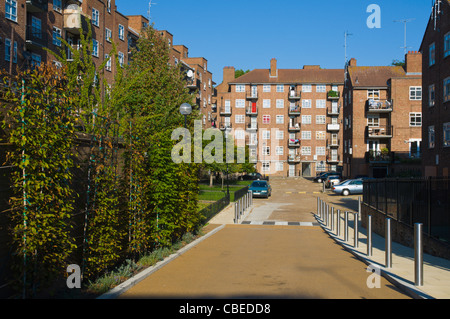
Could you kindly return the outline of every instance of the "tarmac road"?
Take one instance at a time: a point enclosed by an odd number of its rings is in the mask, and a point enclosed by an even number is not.
[[[376,278],[380,284],[380,288],[369,288],[367,282],[375,277],[367,270],[367,266],[338,244],[320,227],[315,225],[314,213],[317,203],[317,196],[325,196],[336,205],[348,210],[357,209],[357,196],[343,197],[319,193],[322,185],[299,178],[297,179],[272,179],[273,195],[268,199],[254,199],[253,211],[243,220],[250,225],[237,225],[229,224],[135,285],[122,294],[120,298],[278,298],[286,299],[297,298],[332,299],[402,299],[410,298],[382,277]],[[272,226],[260,225],[263,221],[308,223],[312,226]],[[220,225],[208,225],[208,231]]]

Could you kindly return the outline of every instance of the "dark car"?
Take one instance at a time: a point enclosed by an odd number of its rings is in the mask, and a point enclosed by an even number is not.
[[[262,174],[258,173],[251,173],[244,175],[242,177],[241,176],[242,180],[263,180],[264,178],[264,176]]]
[[[320,183],[325,181],[329,175],[336,175],[340,177],[341,180],[342,178],[342,174],[338,172],[323,172],[315,177],[314,180],[315,182],[319,182]]]
[[[272,190],[270,185],[267,181],[263,180],[255,180],[257,181],[253,181],[251,185],[249,186],[249,190],[252,191],[252,196],[255,197],[262,197],[267,198],[271,196],[271,192]]]

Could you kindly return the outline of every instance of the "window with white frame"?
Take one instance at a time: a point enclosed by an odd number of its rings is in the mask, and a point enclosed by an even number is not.
[[[429,107],[433,107],[435,104],[435,85],[433,84],[429,86],[428,93]]]
[[[105,62],[106,60],[105,68],[107,71],[111,71],[111,60],[108,54],[105,54]]]
[[[380,98],[380,90],[378,89],[368,89],[367,92],[367,97],[368,99],[379,100]]]
[[[13,63],[17,63],[17,40],[16,42],[15,40],[13,45],[11,39],[5,38],[5,61],[11,61],[11,48],[13,48],[13,55],[12,60]]]
[[[378,127],[379,125],[379,116],[375,115],[369,115],[367,119],[367,125],[370,127]]]
[[[320,99],[321,100],[316,100],[316,108],[326,108],[326,100]]]
[[[5,17],[10,20],[17,22],[17,1],[13,0],[6,0],[5,5]]]
[[[276,124],[284,124],[284,115],[276,115]]]
[[[92,22],[95,26],[99,26],[99,11],[97,9],[93,8],[92,9]]]
[[[262,120],[263,124],[270,124],[270,115],[263,115]]]
[[[302,102],[302,108],[311,108],[311,100],[305,99],[303,99]]]
[[[284,100],[282,99],[277,99],[276,102],[276,108],[284,108]]]
[[[325,162],[321,161],[317,161],[319,162],[316,162],[316,172],[322,172],[326,171],[326,166]]]
[[[284,147],[282,146],[276,146],[276,155],[277,155],[281,156],[284,155]]]
[[[111,0],[107,0],[107,12],[110,13],[111,11]]]
[[[245,123],[245,115],[235,115],[235,123],[237,124],[241,124]]]
[[[326,124],[326,116],[324,115],[316,115],[316,124]]]
[[[263,162],[262,163],[262,171],[265,172],[269,172],[270,170],[270,162],[265,161]]]
[[[301,123],[304,124],[311,124],[311,115],[302,115],[302,118]]]
[[[321,156],[327,155],[326,154],[326,148],[323,146],[317,146],[316,149],[316,155]]]
[[[262,154],[265,156],[270,156],[270,146],[263,146],[262,150]]]
[[[320,93],[326,92],[326,85],[325,85],[320,84],[316,86],[316,92],[322,92]]]
[[[123,25],[119,24],[118,27],[118,37],[120,40],[124,40],[125,32],[125,30]]]
[[[99,42],[95,39],[93,39],[92,42],[92,55],[98,57],[98,51],[99,47],[98,49]]]
[[[450,122],[448,122],[443,124],[443,146],[446,147],[450,147]]]
[[[311,155],[311,146],[302,146],[301,149],[301,155]]]
[[[443,85],[443,94],[444,102],[450,101],[450,77],[449,77],[445,79],[444,78]]]
[[[284,169],[283,164],[285,163],[281,162],[276,162],[276,170],[279,171],[283,171]]]
[[[276,138],[277,140],[281,140],[284,139],[284,131],[280,130],[276,130]]]
[[[264,84],[263,87],[263,92],[271,92],[271,85],[268,84]]]
[[[58,27],[53,26],[52,37],[52,43],[57,46],[61,46],[61,29],[57,28]]]
[[[280,84],[282,85],[278,84],[276,87],[276,92],[284,92],[284,85]]]
[[[324,131],[316,131],[316,140],[325,140],[326,138],[326,132]]]
[[[112,31],[110,29],[106,28],[105,29],[105,40],[109,42],[111,42],[112,35]]]
[[[431,66],[435,64],[435,43],[432,43],[429,47],[429,66]]]
[[[311,140],[311,131],[303,131],[302,130],[301,135],[302,140]]]
[[[421,127],[422,125],[422,113],[418,112],[413,112],[409,113],[409,115],[410,118],[409,123],[410,127]]]
[[[235,138],[236,140],[240,140],[245,139],[245,131],[243,130],[235,130]]]
[[[53,0],[53,10],[59,12],[61,12],[62,8],[62,0]]]
[[[312,85],[308,84],[303,84],[302,87],[302,92],[312,92]]]
[[[444,58],[448,56],[450,56],[450,32],[448,32],[444,37]]]
[[[124,65],[125,60],[124,57],[124,53],[122,52],[118,52],[118,58],[119,64],[122,68]]]
[[[263,108],[270,108],[271,100],[269,99],[263,99]]]
[[[428,129],[428,146],[430,149],[435,147],[435,127],[433,126],[429,126]]]
[[[422,100],[422,87],[414,86],[412,86],[408,89],[410,89],[409,98],[411,100]]]
[[[243,99],[236,99],[235,102],[235,107],[238,108],[245,108],[245,100]]]
[[[239,84],[235,86],[235,92],[245,92],[245,85],[244,85]]]
[[[263,130],[262,133],[262,139],[265,140],[269,140],[270,138],[270,130]]]

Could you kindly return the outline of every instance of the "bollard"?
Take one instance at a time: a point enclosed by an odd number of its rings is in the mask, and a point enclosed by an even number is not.
[[[337,212],[336,227],[336,235],[339,236],[340,236],[340,211],[338,208]]]
[[[367,256],[372,256],[372,217],[373,216],[369,215],[367,217]]]
[[[415,223],[414,232],[414,243],[415,257],[414,261],[415,267],[415,285],[418,286],[423,286],[423,247],[422,232],[422,228],[423,224],[419,223]]]
[[[237,216],[238,206],[236,201],[234,207],[235,205],[235,211],[234,216],[235,214],[234,219],[234,223],[237,224]]]
[[[326,204],[325,217],[325,225],[328,226],[329,211],[329,207],[327,202]]]
[[[330,222],[331,220],[330,225],[330,230],[333,231],[334,227],[334,207],[331,208]]]
[[[320,199],[321,198],[317,197],[317,214],[320,218]]]
[[[392,268],[392,247],[391,228],[391,220],[390,218],[386,218],[385,231],[385,264],[386,268]]]
[[[361,197],[358,197],[358,219],[361,215]]]
[[[346,211],[345,213],[344,220],[344,241],[348,241],[348,213],[350,212]]]
[[[354,213],[354,247],[357,248],[358,248],[359,244],[359,237],[358,220],[358,213]]]

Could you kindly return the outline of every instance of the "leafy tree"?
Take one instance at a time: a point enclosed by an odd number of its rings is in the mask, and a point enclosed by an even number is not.
[[[251,71],[249,70],[244,71],[243,69],[238,69],[236,70],[235,71],[235,78],[237,78]]]
[[[403,66],[403,68],[406,64],[405,65],[405,60],[401,61],[401,60],[396,59],[392,61],[391,65],[394,66]]]

